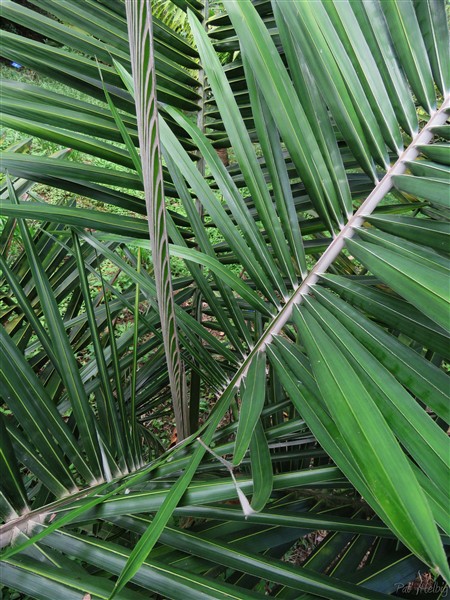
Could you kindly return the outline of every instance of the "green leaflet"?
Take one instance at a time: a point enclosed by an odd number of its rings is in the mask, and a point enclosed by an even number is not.
[[[361,240],[372,243],[380,246],[407,258],[413,262],[438,271],[446,278],[450,273],[450,264],[448,258],[431,249],[387,233],[378,231],[373,228],[361,228],[358,232],[358,236]]]
[[[15,81],[5,80],[2,84],[4,100],[2,107],[4,113],[19,118],[27,118],[42,124],[46,124],[85,134],[93,134],[97,137],[110,141],[122,142],[122,137],[115,124],[114,119],[109,110],[103,107],[84,101],[66,96],[40,87]],[[122,113],[122,118],[133,140],[137,143],[138,137],[135,117],[126,113]]]
[[[252,69],[248,67],[245,71],[247,78],[252,103],[253,115],[255,122],[255,126],[272,185],[276,205],[281,225],[276,232],[286,233],[292,259],[302,277],[306,277],[307,269],[304,246],[297,216],[289,178],[289,174],[285,163],[281,141],[275,123],[262,94],[255,81]],[[244,64],[246,63],[244,56]],[[295,286],[295,278],[293,282]]]
[[[382,230],[404,238],[414,242],[422,244],[443,252],[447,252],[450,246],[450,226],[447,222],[436,221],[429,219],[420,219],[408,217],[378,215],[369,217],[368,216],[367,221]]]
[[[243,51],[279,130],[282,138],[287,147],[299,173],[315,205],[316,209],[329,224],[333,209],[338,223],[342,219],[336,192],[324,160],[322,156],[313,131],[280,58],[267,31],[257,15],[256,11],[250,2],[237,2],[231,1],[228,7],[229,14],[241,42]],[[300,141],[300,131],[302,136]]]
[[[5,426],[3,413],[0,416],[0,466],[2,474],[2,491],[6,496],[13,507],[20,514],[28,509],[28,500],[27,495],[19,469],[17,467],[17,463],[11,441]]]
[[[380,2],[391,33],[391,38],[398,55],[402,57],[402,64],[412,88],[422,106],[430,113],[435,109],[436,103],[433,81],[428,57],[415,12],[413,4],[411,0],[404,1],[392,0],[392,2]]]
[[[393,375],[386,369],[326,310],[318,302],[308,298],[304,303],[345,356],[366,388],[371,390],[371,396],[394,434],[415,461],[435,484],[445,495],[450,481],[445,476],[447,459],[450,449],[449,441],[444,432],[408,392],[398,383]]]
[[[265,401],[266,379],[265,369],[266,363],[265,352],[259,352],[253,359],[250,365],[245,382],[245,387],[241,385],[241,400],[238,429],[236,437],[233,461],[233,465],[239,465],[248,449],[249,445],[251,441],[253,432],[259,419]]]
[[[449,333],[419,311],[416,307],[392,294],[382,291],[375,286],[362,284],[340,276],[326,274],[321,276],[326,285],[335,291],[352,305],[373,316],[391,328],[397,329],[405,335],[420,343],[426,348],[430,348],[445,358],[448,353]]]
[[[175,565],[169,565],[162,561],[148,559],[142,566],[138,573],[134,575],[132,581],[142,588],[174,598],[181,597],[191,600],[208,600],[212,598],[219,600],[247,600],[264,597],[244,590],[236,591],[232,586],[211,580],[179,568]],[[89,563],[100,569],[105,569],[115,574],[120,572],[121,568],[125,565],[130,554],[129,550],[118,545],[90,538],[81,538],[76,535],[66,533],[62,534],[58,533],[48,537],[45,542],[48,546],[58,549],[70,548],[72,555],[82,558],[89,554]],[[122,590],[113,597],[120,599],[128,590]]]
[[[215,181],[225,198],[234,218],[242,230],[249,245],[255,253],[255,257],[271,279],[276,287],[280,287],[280,279],[278,274],[273,274],[276,270],[276,266],[252,216],[231,177],[218,157],[216,152],[204,134],[194,126],[188,118],[178,111],[168,108],[167,112],[192,138],[201,152],[206,164],[210,169]],[[218,214],[218,207],[213,208],[202,193],[202,202],[206,208],[215,219],[217,226],[222,228],[224,234],[230,227],[235,230],[232,224],[223,225],[223,214]],[[163,144],[169,146],[170,141],[165,134],[165,126],[161,132]],[[212,202],[216,203],[215,197]],[[187,170],[183,170],[184,175]],[[232,242],[229,243],[233,247]]]
[[[450,125],[443,125],[439,126],[436,126],[431,129],[434,135],[441,137],[446,140],[450,140]]]
[[[373,506],[377,506],[377,514],[384,518],[384,510],[375,497],[363,477],[354,466],[351,455],[346,445],[341,431],[324,406],[317,385],[309,371],[305,369],[305,358],[294,344],[286,342],[282,337],[275,339],[274,347],[268,347],[268,353],[271,363],[299,413],[303,414],[311,430],[329,456],[333,456],[335,462],[346,476],[359,490],[363,490],[364,496]]]
[[[71,460],[87,483],[91,483],[94,477],[92,472],[81,453],[76,440],[58,413],[41,382],[36,376],[15,344],[2,327],[0,331],[1,344],[5,358],[3,359],[0,371],[3,384],[8,392],[8,400],[7,404],[14,413],[17,420],[26,431],[34,446],[44,458],[47,465],[58,478],[60,482],[59,492],[73,491],[76,487],[67,465],[61,457],[61,450],[56,447],[48,433],[51,431],[53,437]]]
[[[292,2],[280,4],[280,9],[283,13],[285,21],[289,24],[294,38],[306,60],[309,70],[313,73],[319,89],[328,89],[328,94],[325,100],[344,138],[365,172],[374,180],[375,174],[372,155],[364,129],[345,83],[345,78],[341,72],[331,49],[327,43],[327,30],[323,31],[314,17],[312,6],[305,3]],[[383,164],[385,160],[384,156],[379,158]],[[321,126],[318,122],[315,126]]]
[[[438,568],[443,573],[447,573],[447,567],[429,506],[423,493],[417,482],[404,454],[383,417],[350,364],[325,332],[306,309],[297,310],[295,318],[323,399],[331,416],[341,430],[346,443],[353,455],[354,464],[383,508],[389,524],[400,538],[418,555]]]
[[[235,151],[237,160],[246,184],[258,210],[258,215],[265,228],[273,248],[273,252],[281,267],[282,273],[295,280],[289,250],[284,238],[281,234],[279,219],[272,201],[248,133],[242,119],[232,90],[220,65],[219,59],[213,49],[203,29],[195,18],[191,16],[190,21],[194,36],[217,103],[228,135]],[[267,252],[264,264],[274,285],[282,294],[286,294],[286,287],[272,257]]]
[[[112,145],[74,132],[69,133],[62,129],[48,125],[44,125],[39,123],[22,117],[18,118],[13,116],[2,114],[2,119],[3,125],[25,133],[63,145],[112,162],[129,168],[133,168],[133,163],[126,152]],[[30,111],[28,110],[26,115],[30,115]]]
[[[312,24],[309,12],[323,34],[330,59],[326,66],[331,69],[331,63],[335,62],[335,71],[341,75],[345,87],[339,88],[342,94],[346,86],[372,155],[378,163],[385,166],[389,163],[383,134],[389,145],[398,152],[402,146],[401,136],[397,124],[393,122],[393,113],[386,94],[380,93],[379,86],[383,90],[381,77],[376,81],[375,74],[377,70],[368,48],[365,44],[364,33],[359,30],[358,23],[354,17],[349,3],[343,2],[342,7],[338,7],[333,4],[319,2],[314,5],[304,4],[297,2],[300,17],[307,19],[308,24]],[[352,41],[348,42],[347,31],[352,29]],[[361,75],[360,68],[361,62],[365,63],[365,73]],[[368,55],[363,58],[359,53]],[[375,71],[373,75],[369,75],[371,71]],[[385,113],[381,117],[380,112]],[[328,11],[324,10],[328,6]]]
[[[446,143],[434,143],[427,145],[419,145],[418,148],[426,157],[432,160],[448,166],[450,165],[450,144]]]
[[[120,424],[116,402],[108,372],[107,365],[99,334],[96,323],[94,308],[92,302],[87,275],[84,266],[80,242],[76,233],[72,231],[72,240],[75,258],[77,263],[80,280],[80,285],[84,299],[87,318],[90,326],[96,360],[99,372],[101,383],[101,393],[98,397],[102,400],[97,402],[97,408],[102,426],[107,441],[110,447],[114,449],[114,456],[117,451],[117,460],[122,472],[126,470],[125,454],[126,456],[124,427],[126,427],[125,423]],[[135,416],[132,411],[131,416]]]
[[[359,0],[351,3],[352,8],[363,32],[366,40],[375,59],[399,123],[404,130],[411,136],[417,132],[418,126],[418,120],[414,103],[406,77],[392,50],[389,31],[383,14],[378,3]]]
[[[407,175],[395,175],[393,178],[394,185],[399,190],[430,201],[430,203],[440,208],[450,209],[450,201],[448,197],[448,182],[440,179],[432,179],[428,177],[423,177]]]
[[[262,422],[258,421],[253,431],[249,447],[253,482],[253,495],[251,503],[251,507],[255,512],[259,512],[265,507],[271,495],[273,487],[273,470],[270,452],[264,430]]]
[[[370,320],[361,312],[356,310],[322,286],[315,286],[315,296],[331,313],[335,315],[356,338],[367,347],[370,351],[390,372],[395,374],[396,379],[409,389],[446,421],[450,421],[450,413],[447,377],[443,371],[425,359],[419,354],[388,333],[381,327]]]
[[[23,155],[18,155],[14,153],[6,152],[2,154],[2,159],[1,172],[7,172],[11,175],[20,176],[35,180],[42,171],[57,177],[111,185],[134,190],[142,190],[142,184],[137,174],[120,171],[71,162],[65,161],[60,161],[52,158]]]
[[[19,206],[1,201],[1,210],[4,215],[9,215],[21,218],[25,218],[50,221],[60,223],[64,223],[76,227],[87,228],[140,238],[141,239],[148,239],[148,227],[146,221],[142,219],[109,213],[88,209],[80,209],[63,206],[57,206],[40,203],[23,202]]]
[[[291,27],[296,27],[295,22],[285,22],[279,4],[274,4],[273,8],[287,60],[291,66],[290,71],[295,88],[312,128],[313,128],[324,159],[327,163],[330,175],[335,182],[335,186],[344,215],[349,217],[353,210],[351,198],[348,188],[348,181],[344,166],[343,158],[340,153],[332,123],[328,116],[326,103],[320,94],[319,87],[315,81]],[[284,173],[282,168],[277,167],[278,172]],[[276,152],[278,145],[277,143],[273,151]],[[320,122],[320,128],[315,125]],[[268,128],[271,129],[269,120]],[[268,115],[268,109],[264,113]],[[269,147],[266,151],[271,151]]]
[[[71,564],[71,570],[67,569],[68,565],[64,565],[66,569],[58,568],[53,565],[46,564],[23,556],[16,560],[12,559],[2,565],[2,577],[4,584],[23,592],[32,594],[40,598],[61,597],[70,600],[80,600],[80,593],[104,600],[107,600],[112,587],[112,583],[99,576],[94,576],[83,570],[79,573]],[[140,593],[129,590],[125,590],[118,596],[119,600],[144,600]]]
[[[202,265],[210,269],[220,278],[245,300],[258,311],[267,316],[273,316],[271,309],[256,293],[231,271],[225,267],[216,259],[200,252],[179,246],[172,246],[171,244],[170,249],[171,255],[179,257]]]
[[[400,254],[371,243],[363,243],[353,240],[347,240],[347,247],[356,257],[376,275],[402,296],[409,299],[411,303],[438,324],[445,328],[448,324],[448,291],[447,284],[440,269],[431,267],[417,262]]]
[[[433,162],[426,160],[417,160],[415,161],[405,161],[405,164],[413,175],[425,177],[432,179],[439,179],[448,180],[450,173],[450,166],[443,164],[442,160],[439,162]],[[432,149],[434,144],[425,147]],[[420,149],[423,146],[419,146]]]
[[[89,465],[96,477],[100,478],[102,474],[101,459],[95,419],[81,380],[78,366],[63,325],[58,306],[47,276],[37,254],[26,224],[23,220],[19,220],[22,237],[36,288],[41,301],[42,307],[49,329],[49,336],[61,359],[61,375],[69,394],[74,415],[83,438],[83,444],[89,461]],[[12,203],[18,203],[16,196],[9,179],[8,180],[10,199]]]
[[[445,3],[434,0],[414,0],[414,6],[419,24],[427,51],[435,83],[444,96],[449,93],[450,59],[448,50],[449,42],[449,33],[446,20]]]
[[[201,175],[189,156],[164,120],[161,119],[160,124],[161,139],[166,152],[170,153],[172,159],[176,161],[177,167],[197,195],[208,212],[236,255],[251,277],[251,279],[257,283],[258,287],[275,305],[279,304],[271,282],[266,271],[260,263],[258,256],[240,235],[236,235],[236,226],[227,214],[223,206],[219,203],[206,181]]]
[[[103,85],[105,95],[111,112],[113,116],[118,129],[121,133],[122,137],[130,156],[132,164],[141,179],[143,178],[141,161],[137,150],[123,119],[114,104],[105,86]],[[101,76],[101,71],[99,68],[99,72]]]

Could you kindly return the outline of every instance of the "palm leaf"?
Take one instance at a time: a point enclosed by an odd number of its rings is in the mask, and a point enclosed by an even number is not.
[[[173,294],[170,271],[162,173],[159,143],[158,116],[151,13],[151,9],[148,1],[126,3],[132,63],[142,166],[142,173],[145,192],[157,296],[169,374],[176,424],[181,440],[188,432],[188,417],[185,388],[184,369],[181,361],[174,309]]]
[[[49,335],[40,323],[42,286],[34,285],[27,256],[3,259],[8,286],[4,316],[10,371],[20,365],[27,378],[8,384],[11,395],[5,454],[13,463],[0,508],[11,519],[5,527],[6,540],[17,526],[18,543],[4,552],[7,584],[28,594],[34,584],[36,597],[73,590],[83,575],[70,574],[69,557],[77,557],[87,575],[82,592],[103,597],[160,593],[170,597],[281,597],[377,598],[398,591],[395,585],[429,569],[449,580],[444,548],[447,541],[448,385],[443,362],[448,353],[446,288],[448,209],[447,87],[448,39],[442,2],[227,2],[223,13],[200,25],[205,9],[199,1],[176,0],[189,17],[199,54],[187,42],[154,19],[154,36],[133,36],[134,48],[146,46],[141,68],[129,57],[124,4],[90,0],[58,4],[45,0],[41,4],[65,25],[6,1],[8,16],[69,43],[82,57],[29,42],[19,47],[19,36],[6,36],[7,52],[48,74],[54,62],[54,77],[103,100],[102,76],[111,103],[99,106],[45,92],[46,109],[34,86],[6,85],[5,117],[15,128],[53,138],[136,170],[137,129],[146,166],[160,140],[163,159],[143,182],[147,197],[159,181],[159,206],[167,221],[153,238],[162,242],[160,255],[153,248],[152,259],[171,300],[178,331],[177,353],[199,378],[212,410],[195,433],[161,456],[147,450],[148,469],[111,482],[109,488],[84,488],[85,499],[70,489],[67,464],[59,487],[49,468],[59,447],[82,479],[82,464],[73,449],[74,417],[66,425],[60,416],[72,401]],[[81,282],[88,302],[87,272],[99,279],[102,262],[108,260],[131,280],[124,291],[105,281],[103,289],[115,297],[83,309],[81,292],[75,292],[62,326],[75,353],[94,341],[97,355],[80,369],[81,383],[94,408],[103,463],[113,467],[123,456],[108,443],[106,415],[143,419],[136,428],[147,440],[169,394],[163,337],[167,324],[161,314],[161,292],[150,274],[138,269],[132,249],[147,245],[146,224],[136,216],[10,200],[3,205],[10,224],[30,217],[42,223],[33,242],[48,293],[64,299]],[[12,148],[3,163],[12,176],[31,178],[145,215],[139,174],[19,155]],[[111,332],[90,335],[87,326],[111,329],[122,306],[133,312],[141,300],[149,309],[140,312],[131,354],[132,332],[110,339]],[[302,535],[325,529],[312,553],[290,566],[284,562]],[[169,278],[168,251],[186,261],[189,277]],[[164,213],[161,178],[166,196],[180,200],[184,214]],[[155,102],[155,77],[161,114],[143,123],[142,115]],[[224,167],[214,149],[231,146],[232,165]],[[186,68],[203,68],[208,78],[201,89]],[[139,128],[127,74],[133,62]],[[41,432],[53,423],[60,428],[46,444]],[[32,409],[56,404],[32,423]],[[160,129],[150,144],[144,139],[151,125]],[[33,475],[20,484],[18,477],[24,465]],[[138,363],[139,368],[129,380],[120,374]],[[118,582],[96,580],[96,568]],[[202,294],[192,317],[191,298]],[[28,402],[27,384],[38,397]],[[192,149],[207,169],[198,169]],[[31,502],[35,511],[18,516]],[[136,414],[129,412],[133,389]],[[102,61],[100,78],[93,54]],[[112,145],[127,139],[126,150]],[[130,456],[130,470],[141,463]],[[16,182],[17,196],[27,184]],[[230,503],[244,502],[244,511]],[[194,124],[199,107],[201,124]]]

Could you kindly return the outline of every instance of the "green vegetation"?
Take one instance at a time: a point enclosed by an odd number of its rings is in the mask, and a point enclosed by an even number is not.
[[[25,66],[20,72],[3,67],[2,116],[6,133],[2,163],[0,258],[1,378],[0,444],[3,596],[7,598],[140,599],[302,598],[379,599],[414,589],[414,596],[445,597],[450,577],[448,566],[448,301],[449,54],[444,2],[380,2],[230,0],[207,7],[200,0],[156,2],[152,25],[147,1],[31,0],[31,8],[6,0],[1,8],[6,19],[37,32],[48,44],[5,32],[3,55]],[[231,163],[225,166],[217,150],[227,148]]]

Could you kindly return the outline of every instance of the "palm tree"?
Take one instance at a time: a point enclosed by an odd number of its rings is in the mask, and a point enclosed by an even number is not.
[[[436,577],[442,595],[450,578],[445,552],[448,539],[448,382],[444,371],[448,348],[448,110],[448,33],[443,1],[226,1],[226,12],[208,19],[208,7],[197,0],[173,2],[188,13],[194,45],[151,15],[149,1],[32,0],[55,20],[7,0],[3,4],[4,16],[65,46],[58,49],[5,32],[4,55],[92,97],[93,103],[23,84],[4,82],[2,111],[5,125],[109,161],[104,168],[65,159],[65,151],[49,158],[24,154],[22,145],[3,154],[2,214],[7,217],[0,243],[4,295],[1,434],[3,584],[33,598],[259,598],[267,594],[283,598],[382,598],[426,570]],[[93,208],[49,204],[32,194],[33,182],[44,183],[90,199]],[[163,447],[153,425],[171,406],[179,438],[172,448]],[[286,560],[307,533],[323,531],[314,549],[295,564]],[[134,327],[120,335],[114,318],[126,308],[133,317]],[[23,250],[18,257],[9,256],[9,242],[17,226]],[[187,276],[173,277],[169,264],[175,257],[185,261]],[[199,398],[209,398],[210,414],[198,421]],[[230,147],[233,159],[226,168],[215,150]],[[148,246],[149,231],[152,261],[142,264],[139,248]],[[114,284],[118,273],[127,275],[126,290]],[[235,60],[223,66],[217,54],[225,51]],[[107,264],[118,270],[110,281],[104,275]],[[121,208],[121,213],[101,209],[104,204]],[[166,208],[172,197],[182,210]]]

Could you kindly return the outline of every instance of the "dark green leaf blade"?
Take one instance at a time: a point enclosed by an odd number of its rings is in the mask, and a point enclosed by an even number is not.
[[[13,506],[15,511],[19,514],[28,510],[28,500],[27,495],[20,472],[12,444],[4,422],[5,416],[0,413],[0,465],[2,476],[2,492]]]
[[[311,360],[311,365],[323,398],[330,413],[342,431],[346,444],[353,453],[355,464],[383,508],[389,525],[404,542],[429,565],[447,574],[447,566],[429,505],[401,449],[378,409],[351,366],[321,327],[308,311],[302,308],[294,314],[301,336]]]
[[[348,240],[347,245],[350,251],[355,256],[376,275],[381,279],[435,322],[444,328],[448,327],[448,287],[440,269],[423,265],[390,250],[371,243],[363,243],[353,240]]]
[[[234,465],[239,465],[247,451],[252,437],[253,431],[259,419],[265,401],[266,379],[265,374],[266,360],[264,352],[258,352],[253,359],[249,368],[245,382],[245,387],[241,388],[241,401],[238,430],[236,437],[233,460]]]
[[[265,434],[263,425],[260,419],[254,428],[249,447],[253,482],[253,495],[251,503],[251,507],[255,512],[259,512],[264,509],[271,495],[273,488],[273,473],[272,462],[270,452]]]

